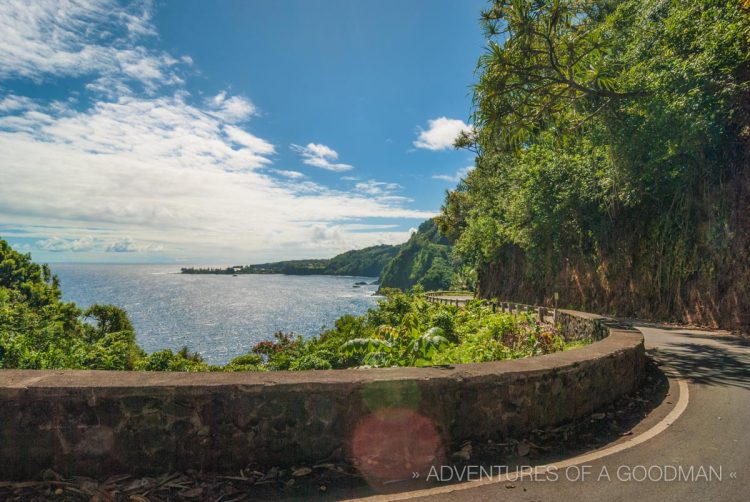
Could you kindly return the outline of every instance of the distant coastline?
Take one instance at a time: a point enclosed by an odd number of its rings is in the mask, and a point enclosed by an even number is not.
[[[258,274],[311,275],[322,275],[368,277],[380,277],[384,268],[398,253],[401,248],[401,245],[377,245],[358,250],[354,250],[343,253],[329,259],[313,259],[293,260],[250,265],[239,265],[222,268],[200,268],[186,267],[181,269],[182,274],[212,274],[225,275]]]
[[[328,276],[378,278],[380,274],[364,274],[328,272],[323,269],[312,267],[308,268],[302,267],[283,267],[279,268],[275,267],[276,263],[264,264],[242,266],[220,267],[208,267],[204,268],[188,267],[181,268],[180,274],[207,275],[293,275],[306,276],[319,275]],[[375,284],[379,283],[379,278],[378,281],[365,284]],[[283,264],[286,262],[277,262]]]
[[[453,263],[451,244],[440,232],[434,220],[430,219],[421,224],[405,243],[398,245],[379,245],[343,253],[329,259],[313,259],[293,260],[259,264],[201,268],[187,267],[181,269],[181,274],[203,274],[226,275],[256,274],[311,275],[378,277],[379,291],[388,288],[407,290],[418,284],[426,290],[445,290],[454,286],[460,289],[472,288],[473,284],[473,277],[460,267],[460,263]]]

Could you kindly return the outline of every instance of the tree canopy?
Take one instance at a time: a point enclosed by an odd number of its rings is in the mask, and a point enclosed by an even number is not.
[[[0,368],[49,369],[59,368],[125,370],[143,369],[154,370],[205,370],[210,369],[199,356],[184,349],[175,353],[169,350],[147,355],[137,343],[133,327],[125,311],[115,305],[93,305],[83,310],[73,303],[62,301],[58,279],[51,272],[48,266],[34,263],[30,255],[17,252],[4,240],[0,239]]]
[[[456,145],[476,151],[476,169],[447,196],[439,222],[442,232],[456,241],[457,256],[478,269],[483,294],[516,295],[518,300],[544,301],[557,289],[572,306],[592,306],[624,313],[684,317],[694,302],[722,304],[737,277],[737,268],[727,264],[747,254],[746,229],[736,218],[746,210],[747,163],[750,140],[750,57],[750,15],[747,2],[715,0],[493,0],[480,19],[488,41],[485,53],[479,57],[474,95],[474,132],[460,137]],[[697,299],[699,289],[709,292]]]
[[[451,253],[451,247],[448,241],[439,231],[434,220],[430,219],[422,223],[416,232],[412,234],[409,240],[402,245],[397,255],[386,265],[380,278],[381,288],[396,288],[407,290],[417,285],[427,290],[442,290],[450,288],[454,275],[454,265]]]

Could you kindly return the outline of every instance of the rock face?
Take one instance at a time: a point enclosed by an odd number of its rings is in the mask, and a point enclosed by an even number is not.
[[[507,438],[585,415],[639,386],[644,373],[643,337],[635,330],[608,328],[606,318],[566,311],[559,318],[568,338],[610,336],[583,348],[530,359],[463,365],[448,369],[412,368],[256,373],[153,373],[131,372],[0,370],[0,479],[32,478],[48,467],[64,474],[99,476],[124,472],[142,474],[192,468],[235,473],[249,465],[261,467],[310,465],[327,461],[352,461],[373,478],[385,471],[367,472],[367,441],[380,444],[371,427],[360,427],[364,423],[379,423],[385,431],[419,431],[408,433],[409,448],[419,460],[395,449],[391,460],[387,449],[377,451],[379,465],[388,465],[388,476],[424,460],[437,462],[467,439]]]

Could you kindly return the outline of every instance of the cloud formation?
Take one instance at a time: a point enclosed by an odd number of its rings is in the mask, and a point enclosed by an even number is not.
[[[425,130],[420,128],[419,136],[413,143],[414,147],[436,151],[453,148],[454,142],[461,132],[471,132],[472,128],[461,120],[444,117],[440,117],[436,119],[428,120],[428,128]]]
[[[180,260],[210,259],[246,261],[324,255],[373,244],[403,242],[409,235],[389,225],[369,223],[369,219],[423,219],[434,212],[407,208],[408,199],[393,194],[398,185],[371,180],[346,191],[329,188],[306,178],[304,174],[275,165],[277,149],[273,142],[249,132],[252,121],[259,118],[258,109],[248,97],[223,91],[208,97],[194,97],[185,90],[183,70],[194,64],[188,55],[178,57],[143,45],[142,39],[156,39],[149,2],[122,4],[108,0],[41,1],[30,3],[10,0],[0,10],[0,79],[25,79],[40,86],[55,78],[74,77],[81,79],[80,89],[72,89],[69,99],[51,100],[0,90],[0,220],[12,225],[37,250],[48,252],[165,254]],[[306,146],[292,145],[305,164],[333,171],[348,171],[354,166],[338,162],[338,153],[326,145],[311,143]],[[87,90],[87,100],[75,98]]]
[[[257,114],[256,107],[246,98],[239,96],[235,96],[227,97],[226,91],[222,91],[211,99],[207,100],[208,110],[211,115],[229,123],[234,123],[246,121],[252,116]],[[235,128],[236,131],[241,131]]]
[[[88,235],[77,239],[62,239],[56,236],[36,242],[37,248],[47,251],[54,252],[87,252],[95,249],[96,241],[92,236]]]
[[[161,245],[149,244],[139,244],[131,236],[126,236],[113,242],[112,242],[106,246],[105,251],[109,253],[156,253],[160,252],[164,249]]]
[[[451,182],[452,183],[457,183],[463,179],[467,176],[469,172],[476,167],[472,165],[473,166],[468,166],[458,170],[455,174],[451,175],[441,174],[432,176],[433,179]]]
[[[291,170],[271,169],[270,171],[280,176],[293,179],[299,179],[306,178],[304,174],[300,172]]]
[[[323,144],[310,143],[305,146],[294,144],[290,145],[290,148],[297,153],[302,159],[304,164],[332,171],[339,172],[347,171],[353,169],[352,165],[334,162],[338,159],[338,152]]]
[[[99,239],[115,241],[122,230],[139,240],[190,255],[212,252],[221,247],[227,256],[238,249],[248,253],[260,253],[269,248],[280,249],[289,246],[304,249],[312,225],[334,226],[339,222],[372,218],[426,218],[433,213],[405,208],[402,200],[388,194],[396,185],[374,181],[359,185],[353,192],[340,192],[304,179],[290,170],[282,173],[289,181],[274,179],[259,169],[271,163],[272,145],[264,140],[247,138],[205,110],[186,102],[183,96],[177,95],[151,99],[123,98],[117,103],[101,102],[84,112],[35,102],[14,115],[0,117],[0,163],[5,181],[0,186],[0,214],[4,221],[39,226],[69,227],[71,234],[61,238],[78,239],[81,229],[97,228]],[[347,231],[350,247],[378,242],[404,240],[404,235]],[[129,248],[123,245],[110,247],[112,252]],[[341,242],[338,236],[329,244]]]
[[[396,183],[384,182],[371,179],[365,182],[357,182],[354,187],[356,191],[376,198],[381,201],[388,201],[392,202],[397,201],[406,201],[411,200],[405,197],[395,195],[393,193],[404,187]]]
[[[150,2],[130,2],[124,5],[114,0],[71,0],[64,2],[53,0],[37,0],[30,2],[19,0],[4,0],[0,15],[0,79],[15,78],[28,78],[40,83],[55,77],[95,77],[89,89],[109,92],[114,89],[130,91],[122,82],[137,82],[150,92],[163,85],[182,83],[179,67],[187,64],[186,60],[175,58],[166,53],[149,49],[134,43],[137,38],[155,36],[155,30],[151,23]]]

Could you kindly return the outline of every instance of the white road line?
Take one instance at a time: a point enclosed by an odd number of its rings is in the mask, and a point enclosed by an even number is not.
[[[679,397],[675,406],[662,420],[646,431],[628,440],[604,449],[588,453],[562,461],[535,467],[531,474],[539,475],[551,470],[561,470],[572,466],[594,461],[626,450],[650,440],[665,430],[679,418],[688,406],[689,398],[688,386],[685,380],[677,378],[679,390]],[[356,501],[365,502],[387,502],[452,493],[484,486],[517,480],[519,476],[515,473],[485,479],[413,491],[372,496],[349,500],[352,502]]]

